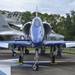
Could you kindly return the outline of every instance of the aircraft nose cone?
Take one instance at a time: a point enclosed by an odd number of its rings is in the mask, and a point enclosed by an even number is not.
[[[41,42],[40,39],[35,39],[32,41],[36,44],[37,44]]]

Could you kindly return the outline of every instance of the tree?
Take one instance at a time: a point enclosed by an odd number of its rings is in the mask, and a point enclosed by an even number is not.
[[[50,15],[46,13],[42,14],[43,13],[38,12],[38,16],[43,20],[41,21],[47,21],[49,24],[50,22],[50,24],[53,28],[54,31],[60,34],[64,35],[66,40],[75,40],[75,11],[70,11],[72,12],[68,14],[67,12],[66,17],[62,16],[61,16],[58,14],[50,14]],[[27,22],[32,20],[36,15],[36,12],[30,13],[32,12],[27,11],[25,12],[23,12],[22,17],[22,22],[23,24]]]
[[[75,11],[71,11],[71,15],[72,27],[72,35],[75,41]]]
[[[66,14],[67,18],[66,16],[66,23],[65,27],[66,31],[66,39],[69,40],[73,40],[73,34],[72,36],[73,31],[73,29],[72,31],[73,26],[70,15],[68,14]]]
[[[21,20],[22,24],[23,24],[32,20],[32,16],[31,12],[27,11],[25,12],[24,13],[23,11]]]

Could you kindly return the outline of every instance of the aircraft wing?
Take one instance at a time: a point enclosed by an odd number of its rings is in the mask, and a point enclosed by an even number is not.
[[[11,45],[21,45],[24,46],[22,45],[26,46],[30,46],[31,42],[30,44],[30,41],[0,41],[0,47],[8,48],[9,43]]]
[[[30,41],[26,41],[22,40],[24,41],[17,40],[19,41],[15,40],[17,41],[0,41],[0,47],[5,47],[6,49],[9,44],[12,45],[20,45],[27,46],[31,46],[31,42]],[[42,43],[46,46],[57,45],[66,45],[66,47],[75,47],[75,41],[44,41],[44,43]]]
[[[7,43],[11,45],[15,44],[16,45],[30,45],[30,41],[0,41],[0,44],[2,42],[3,43]]]
[[[44,45],[46,46],[55,45],[65,45],[67,47],[75,47],[75,41],[44,41]]]
[[[48,46],[52,45],[56,45],[65,44],[65,41],[44,41],[44,45]]]
[[[0,42],[0,47],[4,48],[8,48],[8,45],[10,44],[6,43]]]

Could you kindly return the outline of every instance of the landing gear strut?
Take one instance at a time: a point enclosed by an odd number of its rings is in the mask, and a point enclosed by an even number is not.
[[[62,57],[62,49],[60,45],[57,46],[58,48],[57,56]]]
[[[23,63],[24,53],[24,47],[22,47],[24,46],[20,47],[20,51],[19,62],[22,63]]]
[[[39,55],[38,48],[36,48],[35,53],[35,57],[34,58],[35,62],[33,66],[32,67],[33,70],[36,71],[39,69],[38,59]]]
[[[43,55],[45,54],[45,47],[41,47],[41,49],[40,54]]]
[[[16,45],[12,45],[12,57],[16,56],[17,54],[14,50],[16,47]]]
[[[29,49],[28,51],[27,47],[25,47],[25,54],[29,54]]]
[[[51,62],[51,63],[55,63],[55,57],[54,53],[55,49],[55,46],[51,46],[50,52]]]

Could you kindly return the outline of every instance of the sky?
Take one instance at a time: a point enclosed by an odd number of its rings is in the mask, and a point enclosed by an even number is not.
[[[66,15],[66,13],[70,13],[71,10],[75,10],[75,0],[0,0],[0,10],[14,11],[21,11],[19,12],[29,11],[33,12],[36,11],[36,4],[38,7],[38,11],[42,13],[55,14]]]

